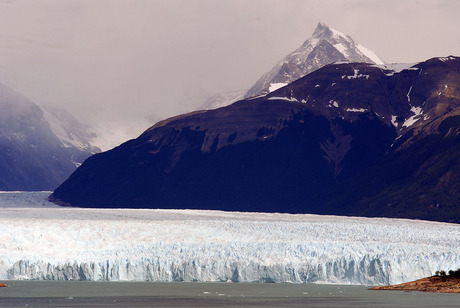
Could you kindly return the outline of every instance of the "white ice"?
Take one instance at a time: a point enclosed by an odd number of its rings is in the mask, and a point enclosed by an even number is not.
[[[348,284],[386,284],[412,280],[433,274],[437,270],[456,269],[460,267],[460,225],[413,220],[345,217],[332,216],[226,212],[193,210],[151,210],[62,208],[46,202],[47,192],[24,193],[0,193],[0,279],[54,279],[136,281],[236,281],[246,282],[262,281],[303,283],[308,282]]]
[[[272,92],[287,85],[287,83],[271,83],[269,87],[269,92]]]
[[[269,97],[268,100],[284,100],[292,102],[299,102],[298,99],[291,97],[284,97],[272,96],[274,97]]]
[[[383,70],[387,70],[392,71],[386,75],[391,76],[395,74],[395,73],[399,73],[404,70],[419,70],[419,68],[415,67],[413,67],[419,63],[393,63],[391,64],[381,64],[371,65],[378,68],[379,68]]]
[[[346,111],[349,112],[366,112],[367,110],[368,109],[360,108],[361,109],[353,108],[347,108]]]
[[[409,104],[410,102],[410,94],[412,90],[413,86],[414,85],[411,85],[409,90],[407,94],[406,94]]]
[[[455,60],[455,57],[451,56],[449,57],[439,57],[438,59],[444,62],[446,62],[450,60]]]
[[[346,40],[347,41],[351,41],[351,38],[347,35],[346,35],[343,33],[335,29],[331,28],[329,28],[332,32],[335,37],[338,38],[340,37]]]
[[[332,45],[341,53],[343,54],[347,54],[347,50],[345,46],[341,43],[336,44]]]
[[[413,115],[407,119],[405,121],[402,126],[403,127],[409,127],[411,126],[420,119],[422,114],[423,114],[423,111],[421,107],[416,107],[412,106],[411,109],[411,111],[415,114]]]
[[[394,125],[392,126],[398,127],[397,117],[396,115],[392,115],[391,118],[391,123]]]
[[[359,74],[358,75],[359,71],[360,70],[354,69],[354,75],[352,76],[346,76],[349,79],[364,78],[369,79],[369,75]],[[342,80],[344,77],[344,76],[342,76]]]
[[[356,44],[356,46],[363,54],[374,62],[378,65],[384,65],[384,61],[383,61],[372,51],[360,44]]]

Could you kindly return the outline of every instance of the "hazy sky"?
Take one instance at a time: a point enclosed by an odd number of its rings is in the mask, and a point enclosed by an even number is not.
[[[135,0],[0,0],[0,82],[13,88],[38,103],[65,107],[78,117],[90,122],[104,122],[131,129],[136,134],[146,128],[145,115],[159,119],[196,109],[202,103],[203,98],[212,94],[248,88],[278,61],[303,43],[313,32],[319,21],[351,36],[358,42],[374,51],[387,62],[418,62],[435,56],[460,55],[460,0],[336,0]]]

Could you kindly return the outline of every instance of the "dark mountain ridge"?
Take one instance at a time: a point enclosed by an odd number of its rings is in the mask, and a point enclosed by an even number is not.
[[[144,132],[139,138],[129,141],[110,151],[89,157],[50,197],[54,202],[64,205],[91,207],[175,208],[303,213],[414,218],[460,222],[460,154],[460,57],[433,58],[407,67],[341,62],[329,65],[265,96],[241,101],[220,109],[196,112],[161,121]]]

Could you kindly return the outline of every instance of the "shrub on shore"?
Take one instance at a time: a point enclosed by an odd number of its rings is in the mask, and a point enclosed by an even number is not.
[[[456,278],[460,278],[460,268],[456,270],[449,270],[447,274],[444,270],[440,271],[436,271],[434,277],[440,277],[444,278],[449,277]]]

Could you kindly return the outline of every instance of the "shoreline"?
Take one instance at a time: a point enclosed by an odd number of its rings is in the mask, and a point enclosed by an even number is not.
[[[400,284],[384,286],[377,286],[368,289],[371,290],[383,290],[406,291],[415,291],[437,293],[460,293],[460,278],[456,277],[451,277],[447,276],[443,277],[439,276],[432,276],[413,281]]]

